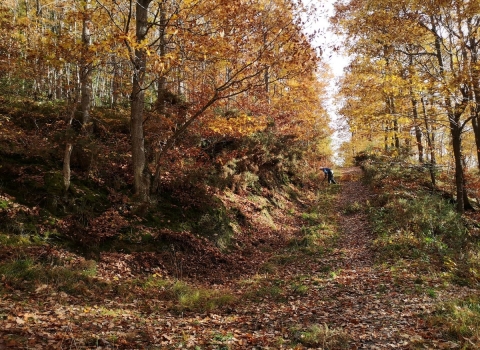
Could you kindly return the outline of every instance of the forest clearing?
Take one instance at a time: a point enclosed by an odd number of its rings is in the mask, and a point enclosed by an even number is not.
[[[0,349],[480,349],[480,38],[480,1],[343,0],[333,1],[270,0],[3,0],[0,5]],[[340,76],[333,66],[340,55],[349,59]]]

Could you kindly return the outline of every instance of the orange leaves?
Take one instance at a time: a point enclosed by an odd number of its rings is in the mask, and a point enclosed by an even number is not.
[[[217,117],[209,121],[207,125],[213,131],[218,134],[224,135],[235,136],[247,136],[253,133],[264,130],[267,125],[267,118],[264,116],[249,116],[245,114],[239,114],[241,115],[231,118],[221,117]]]

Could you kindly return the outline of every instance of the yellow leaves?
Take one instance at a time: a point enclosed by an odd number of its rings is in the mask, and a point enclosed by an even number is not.
[[[17,18],[16,24],[20,26],[28,27],[31,23],[30,19],[27,17],[19,17],[21,18]]]
[[[238,116],[230,118],[226,118],[222,116],[217,117],[212,120],[208,122],[208,128],[214,132],[219,134],[223,134],[245,136],[265,129],[267,125],[267,116],[250,116],[243,113]]]
[[[131,35],[127,34],[123,34],[118,37],[120,38],[118,39],[123,40],[130,44],[133,44],[135,40],[134,39]]]
[[[168,27],[165,32],[165,34],[170,36],[177,35],[179,31],[177,28]]]
[[[412,123],[412,119],[406,116],[402,117],[399,117],[398,119],[398,123],[402,125],[408,125]]]
[[[25,34],[24,34],[20,32],[16,32],[12,34],[12,38],[19,42],[25,43],[27,40]]]

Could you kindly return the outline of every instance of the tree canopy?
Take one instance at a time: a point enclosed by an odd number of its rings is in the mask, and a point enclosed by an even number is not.
[[[352,132],[354,143],[363,140],[361,147],[397,153],[402,150],[416,154],[420,163],[428,162],[433,166],[452,163],[455,170],[455,182],[459,211],[470,207],[465,186],[465,169],[473,164],[478,168],[479,164],[478,151],[470,152],[468,143],[475,142],[474,149],[480,149],[478,134],[478,104],[479,86],[477,47],[479,18],[477,1],[420,2],[418,1],[341,1],[336,3],[336,13],[332,20],[333,27],[346,38],[346,48],[353,58],[340,85],[342,105],[339,112],[346,117]],[[473,138],[468,135],[473,132]]]
[[[317,158],[330,153],[324,142],[329,136],[328,116],[323,106],[325,83],[321,83],[324,70],[310,38],[303,32],[302,21],[307,11],[299,2],[288,0],[225,1],[183,0],[153,0],[131,1],[92,0],[76,1],[8,1],[1,5],[0,33],[2,39],[0,70],[1,85],[4,92],[15,90],[18,94],[31,96],[36,100],[50,100],[65,103],[66,128],[75,131],[75,123],[80,124],[82,132],[67,138],[63,160],[65,188],[69,187],[71,155],[79,146],[77,138],[88,138],[98,120],[91,118],[91,108],[130,109],[130,145],[134,191],[138,200],[147,202],[151,194],[158,192],[163,172],[168,171],[164,160],[176,152],[179,157],[178,146],[191,148],[195,142],[187,145],[185,135],[196,136],[198,150],[202,140],[248,137],[259,132],[273,132],[279,137],[287,136],[317,153]]]

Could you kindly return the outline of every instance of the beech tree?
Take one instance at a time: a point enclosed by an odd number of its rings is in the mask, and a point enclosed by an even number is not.
[[[337,14],[332,20],[347,37],[349,47],[358,56],[366,56],[379,60],[383,48],[387,48],[389,60],[393,60],[402,68],[396,73],[398,90],[397,99],[407,90],[410,97],[410,115],[417,143],[422,143],[421,128],[426,133],[428,142],[432,146],[431,123],[449,128],[450,133],[450,143],[454,156],[455,182],[457,198],[457,210],[461,212],[470,207],[465,186],[462,141],[462,134],[467,131],[466,124],[476,119],[475,110],[474,87],[477,82],[472,64],[475,53],[467,48],[467,31],[475,22],[475,6],[468,1],[457,1],[445,3],[431,2],[412,2],[380,0],[364,2],[342,2],[337,5]],[[425,101],[429,100],[444,111],[440,116],[432,115],[423,127],[418,119],[419,98],[422,102],[422,112],[426,115]],[[398,110],[393,111],[390,98],[386,104],[393,113],[398,115]],[[423,148],[418,148],[419,159],[424,160],[420,155]],[[431,154],[431,161],[436,158]]]
[[[144,97],[147,90],[157,82],[157,107],[163,105],[170,81],[174,81],[173,72],[181,71],[185,103],[188,107],[188,112],[183,112],[173,129],[163,138],[160,152],[164,152],[173,146],[178,137],[208,111],[211,106],[222,101],[237,101],[247,96],[250,101],[266,101],[288,87],[288,81],[314,72],[317,61],[313,50],[305,36],[301,32],[299,17],[295,15],[293,2],[279,0],[234,3],[226,1],[209,2],[203,1],[184,1],[176,2],[154,1],[138,1],[134,9],[131,5],[120,17],[115,14],[118,4],[98,1],[114,23],[129,50],[133,69],[132,106],[131,115],[132,155],[135,184],[135,192],[141,201],[147,201],[149,192],[158,190],[160,171],[160,162],[155,163],[153,174],[146,162],[144,132]],[[159,122],[165,121],[164,108],[160,107]],[[134,18],[136,25],[135,36],[131,32],[130,23]]]
[[[134,191],[138,202],[148,202],[159,189],[166,155],[176,149],[186,132],[195,131],[203,138],[242,137],[267,129],[279,136],[287,135],[313,149],[321,144],[324,149],[329,135],[328,117],[320,99],[326,86],[318,81],[327,79],[323,71],[318,71],[319,59],[301,27],[305,11],[300,2],[292,0],[213,1],[195,0],[121,0],[48,1],[22,2],[7,0],[0,13],[0,32],[2,36],[0,74],[8,80],[9,87],[18,84],[15,90],[38,99],[65,105],[63,128],[71,130],[65,134],[63,160],[64,186],[68,189],[70,178],[70,158],[73,150],[82,150],[79,141],[85,142],[97,121],[93,107],[115,107],[119,114],[127,105],[130,109],[130,140]]]

